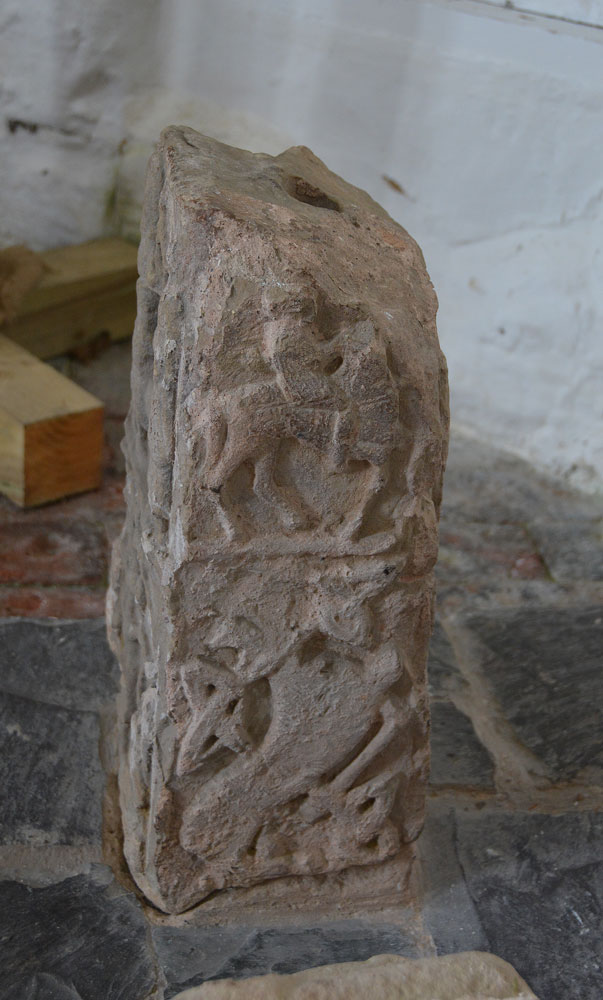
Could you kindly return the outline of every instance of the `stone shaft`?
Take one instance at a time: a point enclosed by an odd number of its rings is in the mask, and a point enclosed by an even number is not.
[[[390,858],[420,833],[428,759],[428,714],[424,670],[431,626],[439,508],[448,424],[446,367],[435,332],[436,298],[417,244],[369,196],[333,175],[307,148],[293,148],[276,157],[233,149],[181,126],[166,129],[149,164],[139,257],[138,312],[133,344],[132,403],[126,426],[127,518],[113,554],[109,604],[109,635],[122,669],[119,783],[126,856],[132,875],[147,897],[165,912],[183,912],[214,892],[296,875],[317,876]]]

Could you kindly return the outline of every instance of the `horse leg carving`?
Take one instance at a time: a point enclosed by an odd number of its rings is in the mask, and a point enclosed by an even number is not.
[[[377,466],[371,465],[366,484],[362,491],[360,499],[344,522],[341,526],[338,533],[341,538],[351,541],[357,541],[366,517],[373,502],[385,485],[386,479],[384,471]]]
[[[260,498],[273,507],[277,508],[284,523],[288,528],[295,529],[307,528],[311,523],[311,514],[298,496],[294,495],[292,491],[286,491],[275,483],[275,475],[276,453],[272,448],[260,455],[255,464],[254,485],[254,491]]]

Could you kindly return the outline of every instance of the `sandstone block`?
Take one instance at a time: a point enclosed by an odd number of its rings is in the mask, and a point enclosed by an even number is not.
[[[119,780],[127,862],[146,897],[167,912],[183,912],[213,892],[295,875],[322,875],[391,858],[420,832],[429,753],[425,666],[431,624],[439,506],[448,427],[446,368],[435,333],[436,299],[418,246],[369,196],[336,177],[305,147],[273,157],[230,148],[186,128],[167,128],[149,165],[139,259],[138,314],[133,343],[132,402],[126,426],[127,518],[113,554],[109,607],[110,638],[123,672]]]
[[[236,981],[231,979],[212,982],[180,993],[173,1000],[364,1000],[369,997],[373,1000],[537,1000],[534,994],[509,963],[491,954],[475,952],[424,959],[408,959],[395,955],[380,955],[363,962],[344,963],[319,967],[288,975],[273,974]]]

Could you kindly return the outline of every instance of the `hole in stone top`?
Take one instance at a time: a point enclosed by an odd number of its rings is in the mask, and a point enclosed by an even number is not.
[[[239,699],[233,699],[227,704],[225,711],[227,715],[232,715],[236,707],[239,703]]]
[[[332,211],[341,212],[340,206],[324,192],[301,177],[297,176],[293,176],[286,179],[285,184],[286,189],[289,195],[300,202],[319,208],[327,209]]]
[[[373,851],[378,849],[379,845],[378,837],[374,837],[363,845],[367,850]]]
[[[203,745],[201,749],[201,753],[205,753],[213,747],[218,741],[218,737],[214,734],[213,734],[207,738]]]
[[[363,802],[358,806],[358,812],[362,813],[367,811],[373,806],[376,801],[374,797],[370,797]]]
[[[324,374],[330,375],[337,371],[341,366],[343,362],[343,356],[337,355],[326,364],[324,368]]]
[[[207,697],[211,697],[215,692],[216,688],[214,684],[210,683],[206,685],[206,689],[205,689]]]

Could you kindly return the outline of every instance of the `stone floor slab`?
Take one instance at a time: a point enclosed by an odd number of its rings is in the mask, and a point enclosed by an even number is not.
[[[453,691],[463,688],[464,682],[457,663],[453,648],[440,620],[437,616],[430,642],[428,662],[428,678],[429,692],[431,697],[447,696]]]
[[[498,580],[547,579],[547,570],[532,541],[523,527],[519,525],[482,524],[478,522],[464,522],[445,517],[442,522],[440,533],[440,544],[437,571],[438,580],[445,584],[455,580],[462,580],[472,583]]]
[[[93,713],[69,710],[0,692],[0,782],[2,805],[0,812],[0,843],[4,845],[18,844],[43,846],[49,844],[77,845],[84,843],[99,844],[101,839],[102,803],[105,780],[98,755],[99,733],[98,717]]]
[[[148,942],[146,925],[141,911],[133,896],[116,885],[108,869],[98,865],[92,875],[80,875],[48,888],[36,889],[14,882],[0,882],[0,1000],[146,1000],[160,997],[154,958]]]
[[[424,885],[423,918],[426,929],[431,935],[438,954],[447,954],[467,950],[489,950],[489,942],[481,923],[478,913],[463,876],[456,850],[456,823],[454,810],[431,800],[428,805],[425,827],[419,841],[419,850],[422,866]]]
[[[494,764],[488,752],[479,741],[470,719],[450,701],[436,701],[431,704],[431,760],[430,783],[432,787],[444,786],[466,788],[494,789]]]
[[[523,459],[499,450],[484,442],[452,433],[446,475],[442,516],[445,524],[451,519],[488,524],[527,524],[542,517],[562,521],[582,516],[593,517],[600,516],[600,500],[574,491],[563,483],[540,472]]]
[[[57,878],[77,865],[83,866],[99,857],[102,831],[102,805],[106,780],[99,754],[102,712],[109,710],[117,688],[117,667],[106,641],[104,620],[76,622],[39,622],[14,619],[0,622],[0,872],[34,878],[34,882],[47,881],[54,869]],[[36,875],[35,850],[39,850],[39,871]]]
[[[570,814],[551,816],[517,813],[463,812],[459,810],[456,817],[456,850],[468,889],[491,950],[508,960],[544,1000],[601,1000],[603,979],[603,861],[601,847],[603,840],[603,814]]]
[[[555,780],[573,779],[584,767],[603,769],[603,608],[597,606],[560,609],[508,610],[470,617],[464,623],[478,640],[483,651],[481,668],[501,706],[502,714],[513,726],[520,741],[543,761]]]
[[[118,685],[118,668],[107,642],[104,618],[93,621],[56,622],[9,619],[0,622],[0,690],[9,693],[56,706],[84,711],[98,711],[115,696]]]
[[[168,984],[165,995],[166,1000],[180,991],[207,981],[225,978],[238,979],[270,973],[291,973],[324,964],[365,960],[371,956],[386,952],[411,957],[421,955],[416,927],[383,924],[374,919],[344,921],[308,926],[269,928],[234,927],[226,928],[158,927],[153,929],[153,943]]]

